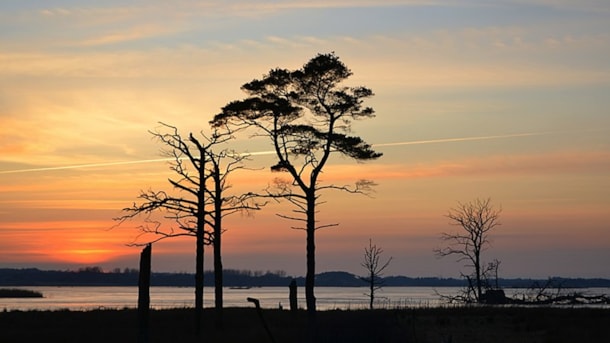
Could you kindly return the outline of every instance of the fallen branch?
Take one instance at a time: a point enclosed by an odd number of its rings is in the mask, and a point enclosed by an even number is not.
[[[272,343],[276,343],[276,342],[264,318],[261,307],[260,306],[260,302],[258,299],[249,297],[247,299],[248,302],[252,302],[255,306],[257,311],[257,313],[262,323],[264,328],[268,335]]]

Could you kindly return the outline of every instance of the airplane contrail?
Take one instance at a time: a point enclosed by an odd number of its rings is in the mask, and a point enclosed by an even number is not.
[[[535,136],[546,135],[554,132],[535,132],[533,133],[528,133],[508,134],[504,135],[482,136],[465,137],[428,140],[398,142],[389,143],[371,144],[375,147],[396,146],[411,145],[428,144],[439,143],[456,142],[471,141],[486,140],[508,138]]]
[[[373,147],[386,147],[412,145],[429,144],[455,142],[486,140],[521,137],[536,136],[551,134],[554,132],[533,132],[531,133],[522,133],[501,135],[485,136],[479,136],[452,138],[413,141],[395,142],[372,144]],[[8,170],[0,171],[0,174],[8,174],[50,171],[76,169],[82,168],[97,167],[138,164],[162,162],[172,161],[175,159],[173,158],[165,158],[125,161],[96,163],[62,166],[22,169]],[[247,152],[243,154],[252,156],[263,155],[269,155],[274,153],[274,151],[270,150],[269,151]]]
[[[161,158],[159,159],[138,160],[130,161],[120,161],[112,162],[94,163],[64,166],[46,167],[26,169],[10,170],[0,171],[0,174],[23,173],[32,172],[51,171],[60,170],[75,169],[91,167],[100,167],[120,165],[139,164],[147,163],[162,162],[174,160],[173,158]]]

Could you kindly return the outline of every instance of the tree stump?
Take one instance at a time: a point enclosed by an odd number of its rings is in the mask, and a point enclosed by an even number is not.
[[[151,255],[152,245],[148,244],[143,250],[140,257],[139,281],[138,284],[138,310],[139,332],[138,343],[147,343],[149,340],[149,319],[150,297],[149,288],[150,290],[151,264]]]
[[[294,279],[290,282],[289,287],[289,297],[290,309],[291,313],[295,314],[298,310],[297,291],[297,287],[296,280]]]

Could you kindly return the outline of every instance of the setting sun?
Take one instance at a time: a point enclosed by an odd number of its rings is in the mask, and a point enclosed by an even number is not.
[[[116,251],[111,250],[99,249],[71,249],[59,249],[51,256],[59,261],[64,262],[74,263],[86,265],[93,265],[102,264],[110,260],[116,256]]]

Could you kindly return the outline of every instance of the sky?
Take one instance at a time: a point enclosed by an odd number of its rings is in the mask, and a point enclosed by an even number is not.
[[[167,180],[172,174],[149,130],[160,129],[159,121],[174,125],[184,134],[208,132],[208,121],[228,102],[246,97],[239,87],[277,67],[297,69],[317,54],[333,52],[354,72],[345,85],[370,87],[376,95],[365,102],[376,110],[376,117],[355,123],[352,131],[385,155],[376,161],[360,163],[335,157],[324,171],[324,182],[344,185],[365,177],[378,183],[371,197],[336,192],[324,194],[319,219],[339,226],[317,231],[317,272],[341,270],[363,275],[363,251],[370,239],[392,260],[385,275],[458,277],[465,269],[451,257],[436,258],[432,250],[442,246],[441,233],[457,231],[445,215],[460,202],[489,198],[501,210],[500,225],[493,231],[483,260],[500,259],[500,277],[610,277],[610,108],[610,2],[603,0],[458,0],[171,1],[8,0],[0,2],[0,268],[74,269],[93,265],[108,268],[137,268],[140,248],[127,246],[137,238],[138,220],[114,227],[122,209],[134,203],[141,189],[169,189]],[[291,211],[285,204],[273,204],[254,214],[228,217],[223,242],[224,268],[283,271],[295,276],[305,275],[305,234],[276,215]],[[153,248],[153,270],[194,272],[194,239],[188,238],[157,242]],[[236,191],[262,190],[275,176],[266,168],[236,174],[231,180]],[[262,152],[270,150],[264,142],[242,136],[233,146],[238,152]],[[252,155],[252,163],[260,168],[271,165],[270,155]],[[212,269],[210,248],[206,249],[206,269]]]

